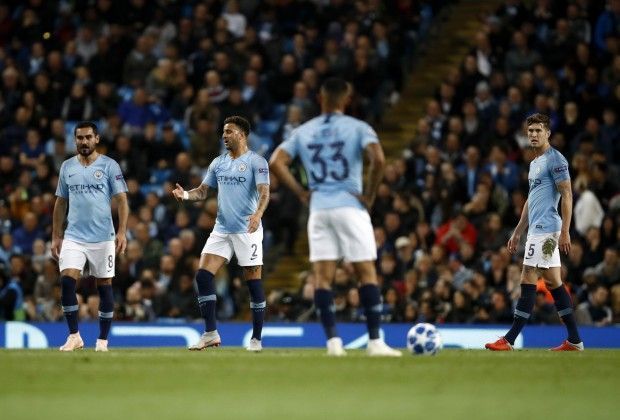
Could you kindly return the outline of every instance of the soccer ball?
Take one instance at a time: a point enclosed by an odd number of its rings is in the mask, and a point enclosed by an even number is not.
[[[436,355],[441,349],[443,345],[441,336],[434,325],[427,323],[418,323],[409,330],[407,334],[407,349],[414,355]]]

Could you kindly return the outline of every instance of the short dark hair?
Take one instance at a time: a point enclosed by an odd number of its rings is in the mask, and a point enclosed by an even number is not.
[[[351,87],[349,83],[344,80],[340,78],[334,77],[330,77],[324,81],[321,87],[321,93],[327,97],[327,101],[333,105],[350,92]]]
[[[247,138],[249,135],[251,126],[250,125],[249,121],[244,118],[240,116],[229,116],[231,117],[227,117],[224,121],[224,125],[230,123],[230,124],[234,124],[240,128]]]
[[[99,135],[98,134],[98,130],[97,126],[94,122],[90,121],[82,121],[78,122],[74,129],[74,137],[77,133],[77,129],[84,128],[90,128],[92,129],[95,136]]]
[[[529,126],[533,124],[542,124],[545,129],[550,130],[550,117],[544,114],[536,113],[527,117],[526,122],[527,126]]]

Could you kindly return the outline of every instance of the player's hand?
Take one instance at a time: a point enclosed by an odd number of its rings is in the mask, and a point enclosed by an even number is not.
[[[375,198],[374,196],[370,197],[366,195],[355,194],[356,197],[365,208],[369,211],[371,210],[373,205],[374,205]]]
[[[172,191],[173,196],[175,197],[177,201],[183,201],[184,189],[177,183],[175,184],[176,188]]]
[[[301,203],[307,206],[309,205],[311,193],[309,190],[302,190],[301,192],[297,194],[297,196]]]
[[[564,232],[561,232],[559,237],[558,244],[560,251],[565,253],[566,254],[570,253],[571,246],[571,242],[570,235],[568,231]]]
[[[54,238],[52,239],[51,252],[54,259],[58,260],[62,245],[63,238]]]
[[[517,250],[517,248],[520,242],[520,234],[514,233],[513,233],[507,243],[507,248],[509,252],[514,254]]]
[[[120,232],[122,233],[117,233],[116,238],[116,253],[119,254],[124,254],[127,246],[127,239],[125,233]]]
[[[252,215],[248,217],[248,233],[254,233],[258,228],[260,224],[261,218],[260,216],[256,214],[252,214]]]

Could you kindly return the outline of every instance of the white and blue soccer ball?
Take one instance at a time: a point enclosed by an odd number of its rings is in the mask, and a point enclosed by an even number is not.
[[[443,342],[441,336],[435,326],[429,323],[418,323],[409,330],[407,334],[407,349],[414,355],[435,355],[443,348]]]

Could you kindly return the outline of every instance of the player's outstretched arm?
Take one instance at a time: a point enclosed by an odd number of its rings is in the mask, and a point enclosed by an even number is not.
[[[127,195],[124,191],[114,196],[117,201],[118,213],[118,230],[116,236],[116,254],[122,254],[126,251],[127,241],[126,235],[129,210]]]
[[[558,242],[559,249],[566,254],[568,254],[571,248],[571,241],[569,232],[572,218],[573,201],[571,184],[570,180],[565,180],[557,183],[556,185],[561,197],[561,215],[562,223],[560,235]]]
[[[182,200],[191,201],[197,201],[207,199],[209,187],[205,183],[202,184],[198,187],[188,191],[185,191],[178,183],[174,185],[177,187],[172,191],[173,196],[179,201],[184,201]]]
[[[53,215],[52,238],[52,245],[51,249],[52,255],[55,259],[58,259],[62,243],[64,228],[63,230],[67,211],[67,207],[68,201],[64,198],[57,195],[54,207]]]
[[[522,211],[520,219],[513,233],[508,241],[507,246],[509,252],[515,253],[519,244],[522,232],[527,227],[528,223],[528,206],[529,198],[525,203]]]
[[[365,184],[362,200],[367,209],[370,209],[374,203],[377,190],[382,178],[385,166],[385,156],[382,147],[379,143],[370,143],[365,149],[369,162],[369,169],[367,181]]]
[[[296,194],[302,203],[307,205],[309,202],[310,193],[302,187],[292,174],[290,171],[289,167],[292,161],[291,157],[287,152],[278,147],[271,157],[270,162],[270,169],[277,178],[293,192]]]
[[[259,193],[259,200],[256,212],[248,217],[248,233],[252,233],[256,231],[260,225],[260,221],[268,205],[270,196],[269,188],[269,184],[260,184],[256,186]]]

